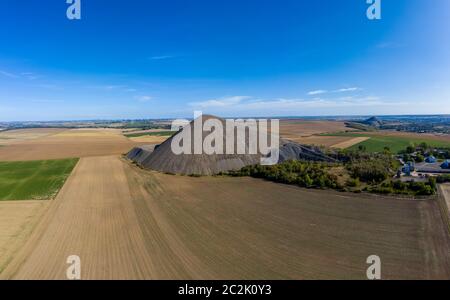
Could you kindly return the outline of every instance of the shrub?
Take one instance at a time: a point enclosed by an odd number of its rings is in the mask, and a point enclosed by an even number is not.
[[[352,178],[359,178],[361,181],[379,183],[385,180],[390,176],[389,165],[387,165],[385,161],[380,160],[376,159],[378,160],[361,161],[354,163],[349,167]]]
[[[358,187],[360,185],[360,181],[359,178],[351,178],[347,181],[346,185],[347,183],[347,186],[352,187]]]

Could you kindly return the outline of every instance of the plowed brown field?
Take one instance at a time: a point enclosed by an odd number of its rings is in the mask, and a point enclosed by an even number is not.
[[[67,267],[66,260],[69,255],[80,255],[82,279],[279,279],[284,278],[307,279],[365,278],[367,256],[375,254],[381,257],[382,265],[382,278],[389,279],[450,278],[450,242],[441,219],[436,200],[416,201],[302,189],[249,178],[205,177],[197,178],[168,175],[140,170],[117,157],[82,158],[58,196],[53,202],[28,241],[2,275],[3,278],[64,279]]]

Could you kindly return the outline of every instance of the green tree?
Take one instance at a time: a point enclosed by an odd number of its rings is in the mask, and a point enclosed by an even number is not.
[[[424,157],[422,154],[417,154],[415,158],[415,161],[419,163],[424,161],[425,158]]]
[[[410,154],[415,152],[415,147],[413,145],[409,145],[408,147],[407,145],[406,152]]]

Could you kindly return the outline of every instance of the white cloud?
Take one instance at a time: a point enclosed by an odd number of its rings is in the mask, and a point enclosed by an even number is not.
[[[148,58],[151,60],[163,60],[173,58],[173,56],[167,55],[163,55],[159,56],[155,56]]]
[[[246,96],[236,96],[230,97],[191,103],[189,105],[199,109],[208,109],[210,113],[225,114],[229,113],[238,114],[247,114],[249,115],[262,113],[266,115],[280,114],[289,115],[301,115],[309,111],[323,112],[323,114],[331,114],[336,110],[341,109],[349,112],[357,108],[371,110],[375,108],[398,106],[403,106],[408,102],[384,101],[380,98],[375,96],[359,97],[348,97],[332,98],[328,99],[320,98],[309,99],[287,98],[269,99],[265,100]]]
[[[143,96],[137,96],[134,98],[140,102],[144,102],[143,103],[151,101],[153,98],[153,97],[145,95],[141,95]]]
[[[352,87],[348,88],[342,88],[335,91],[336,92],[349,92],[361,90],[361,88],[357,87]]]
[[[227,107],[231,106],[236,105],[247,99],[251,99],[251,97],[247,96],[234,96],[232,97],[227,97],[218,99],[214,99],[198,102],[193,102],[188,104],[191,106],[201,108],[222,107]]]
[[[316,90],[308,92],[308,95],[317,95],[327,93],[327,91],[325,90]]]

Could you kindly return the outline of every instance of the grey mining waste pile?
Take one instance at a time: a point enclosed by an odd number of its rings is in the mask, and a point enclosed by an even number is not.
[[[191,130],[191,136],[194,136],[194,125],[192,120],[190,126],[186,126],[160,145],[146,145],[134,148],[127,154],[127,158],[134,162],[143,168],[162,172],[166,173],[188,175],[212,175],[233,170],[238,170],[245,166],[259,164],[262,156],[261,154],[249,154],[249,134],[245,135],[245,154],[175,154],[171,149],[172,140],[180,137],[184,130]],[[335,160],[327,156],[319,149],[315,147],[302,145],[291,141],[280,139],[279,144],[279,158],[278,163],[288,160],[302,160],[331,162]],[[205,115],[202,118],[202,125],[208,120],[214,119],[218,120],[223,124],[223,128],[226,128],[224,120],[215,116]],[[203,131],[202,142],[211,132]],[[227,134],[223,134],[223,147],[225,147]],[[235,142],[235,148],[237,144],[237,134],[233,135]],[[191,144],[191,153],[195,153]]]

